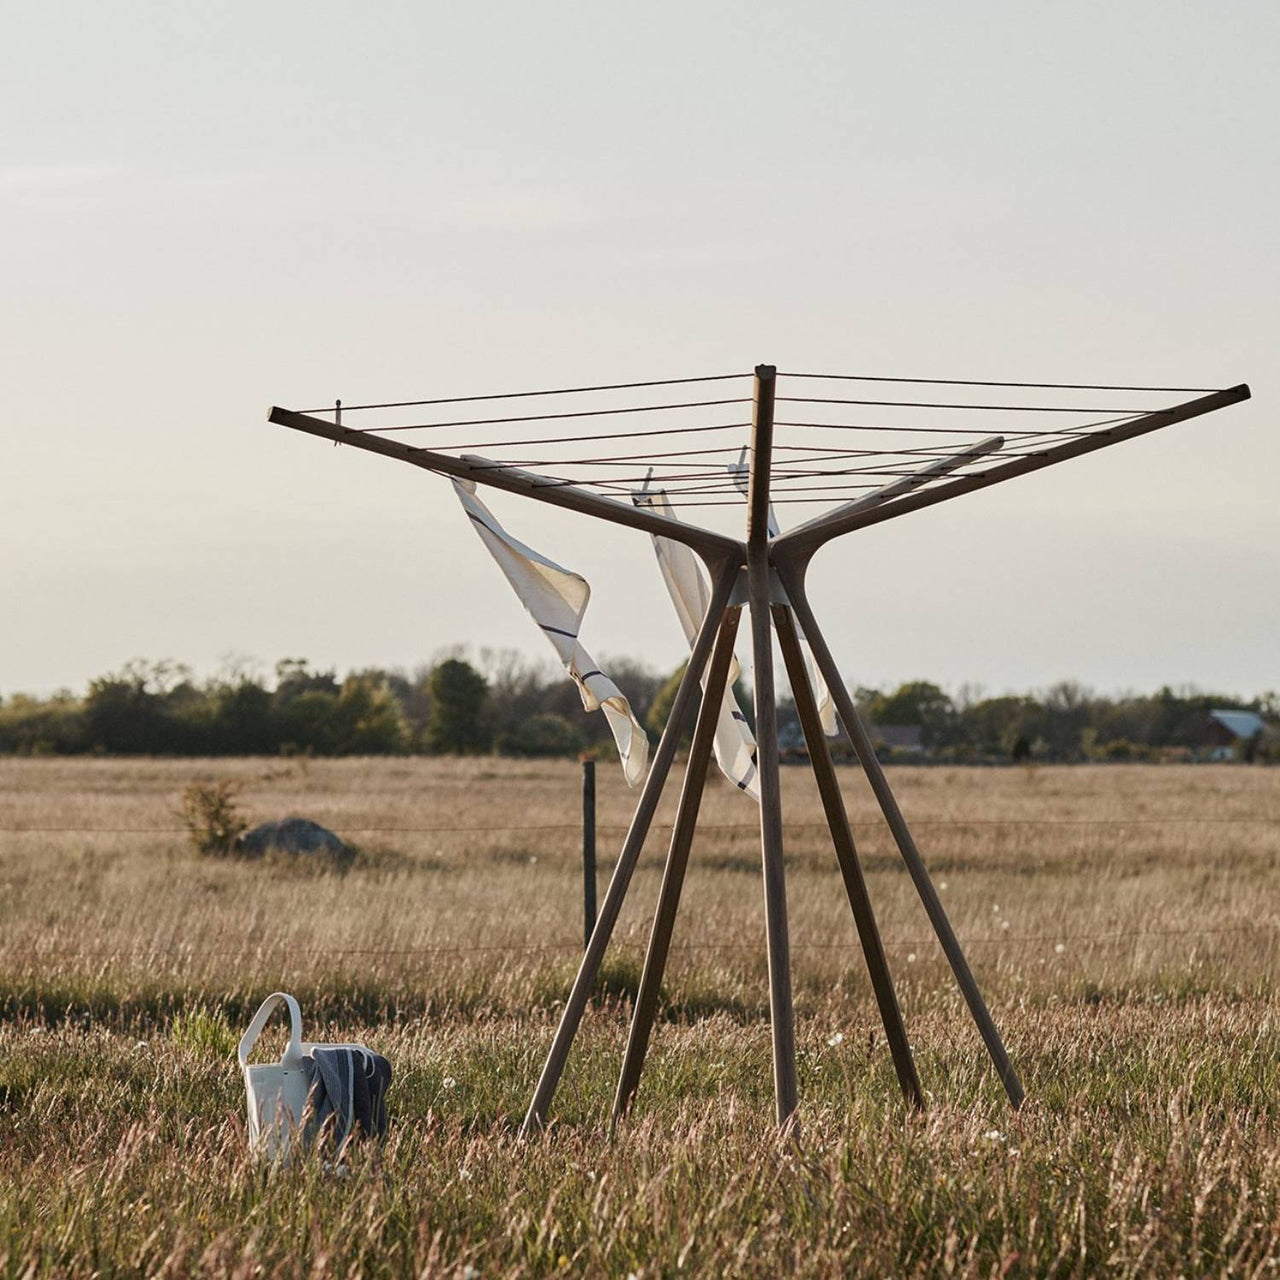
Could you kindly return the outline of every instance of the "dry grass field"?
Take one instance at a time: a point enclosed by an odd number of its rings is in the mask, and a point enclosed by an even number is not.
[[[1280,1275],[1280,771],[1224,766],[894,770],[892,780],[1029,1092],[1023,1111],[1011,1114],[867,790],[848,771],[845,790],[930,1107],[914,1115],[901,1102],[812,782],[800,768],[784,772],[784,797],[802,1110],[798,1142],[773,1133],[761,888],[754,805],[722,784],[709,788],[650,1059],[633,1117],[610,1139],[607,1116],[668,832],[655,829],[556,1103],[551,1132],[527,1143],[515,1136],[582,946],[578,766],[491,760],[5,761],[0,768],[0,1274],[580,1276],[772,1275]],[[363,1039],[393,1060],[392,1133],[336,1174],[316,1163],[267,1174],[246,1157],[234,1041],[262,995],[281,987],[299,995],[314,1039]],[[190,848],[175,813],[189,781],[235,777],[249,819],[303,814],[332,826],[362,848],[345,875],[279,859],[254,863],[201,859]],[[632,799],[612,763],[600,774],[601,890]]]

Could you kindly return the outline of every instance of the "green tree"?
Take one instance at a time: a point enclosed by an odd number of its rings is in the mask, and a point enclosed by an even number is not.
[[[281,747],[288,751],[328,755],[338,751],[338,697],[335,693],[316,689],[298,694],[276,710],[277,730]]]
[[[485,719],[487,731],[495,743],[517,741],[531,718],[538,715],[557,714],[570,723],[579,724],[583,721],[580,696],[576,687],[565,678],[563,670],[542,661],[532,660],[515,649],[480,649],[480,663],[489,688]],[[429,719],[430,696],[424,699]],[[506,747],[496,747],[505,754]]]
[[[530,757],[551,757],[576,755],[581,750],[582,738],[576,727],[563,716],[552,713],[540,713],[533,715],[515,730],[495,739],[495,748],[499,754]]]
[[[89,746],[115,754],[166,754],[198,751],[207,747],[198,704],[204,701],[191,683],[189,669],[169,661],[150,663],[135,659],[120,672],[92,681],[85,703],[85,728]]]
[[[484,720],[485,705],[488,694],[488,681],[468,663],[459,659],[451,658],[439,664],[432,672],[428,684],[430,710],[425,736],[426,747],[430,752],[448,754],[470,754],[488,749],[488,740]]]
[[[234,684],[224,684],[212,690],[213,716],[212,738],[216,751],[228,754],[266,754],[278,749],[278,740],[274,721],[272,695],[256,680],[245,678]]]
[[[83,751],[86,747],[84,704],[65,689],[46,699],[40,699],[22,694],[12,696],[0,706],[0,753],[43,754],[70,754]]]
[[[944,742],[954,720],[955,713],[951,698],[937,685],[927,681],[919,680],[902,684],[892,694],[881,694],[872,699],[869,710],[872,721],[877,725],[917,725],[921,727],[924,745],[931,748]]]
[[[1047,690],[1040,702],[1038,736],[1044,739],[1051,757],[1060,760],[1077,760],[1083,757],[1082,733],[1096,718],[1098,703],[1091,691],[1074,680],[1061,680]]]
[[[375,673],[349,676],[344,683],[336,704],[338,749],[341,754],[382,754],[402,752],[406,748],[408,733],[403,709],[383,676]]]
[[[687,662],[681,664],[667,679],[658,690],[643,721],[645,727],[655,734],[661,735],[669,718],[676,693],[687,667]]]
[[[988,758],[1004,756],[1023,759],[1030,753],[1026,726],[1030,723],[1034,709],[1029,707],[1027,698],[1015,695],[1005,695],[970,703],[958,712],[955,736],[981,756]]]
[[[652,699],[647,714],[641,721],[652,734],[661,735],[669,718],[676,694],[687,667],[687,662],[681,664],[661,685]],[[750,728],[754,731],[754,706],[752,692],[741,675],[734,685],[734,694]],[[687,745],[692,736],[692,723],[682,736],[682,744]]]
[[[340,687],[333,672],[312,672],[306,659],[289,658],[276,663],[276,686],[272,699],[272,716],[276,740],[280,750],[327,755],[337,753],[340,747],[340,731],[338,709]]]
[[[322,672],[312,672],[306,659],[285,658],[276,663],[276,687],[274,696],[277,704],[282,704],[304,693],[318,691],[337,695],[340,687],[334,671]]]

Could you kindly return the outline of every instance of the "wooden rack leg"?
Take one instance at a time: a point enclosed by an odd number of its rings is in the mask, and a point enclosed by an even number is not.
[[[924,1108],[924,1097],[910,1049],[902,1017],[832,761],[809,680],[791,612],[785,606],[773,606],[774,623],[828,825],[900,1085],[905,1097],[917,1107]]]
[[[784,865],[769,592],[768,567],[752,557],[749,546],[749,595],[753,641],[753,668],[762,855],[768,957],[776,1116],[779,1126],[791,1124],[798,1105],[794,1029]]]
[[[521,1129],[523,1137],[544,1126],[547,1114],[637,863],[680,740],[694,712],[696,693],[722,616],[736,578],[736,565],[713,566],[711,599],[682,678],[609,885],[596,924],[565,1005],[561,1020]]]
[[[1019,1108],[1025,1096],[1025,1091],[982,996],[874,750],[873,746],[804,593],[803,572],[787,561],[775,565],[802,630],[836,702],[837,709],[941,945],[1012,1105]]]
[[[628,1111],[638,1087],[659,1000],[661,984],[679,903],[724,694],[734,654],[733,648],[739,621],[740,607],[732,606],[725,611],[711,659],[687,765],[657,908],[655,913],[613,1109],[614,1123]]]

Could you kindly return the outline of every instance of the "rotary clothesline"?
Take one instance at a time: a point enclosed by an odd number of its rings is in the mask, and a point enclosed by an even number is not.
[[[733,375],[569,387],[547,391],[389,402],[333,409],[334,421],[277,408],[270,419],[297,430],[399,460],[454,479],[465,506],[477,483],[649,533],[691,649],[592,933],[526,1116],[523,1133],[543,1127],[681,741],[692,726],[693,737],[614,1104],[614,1120],[627,1114],[639,1085],[710,759],[758,794],[777,1122],[791,1124],[798,1104],[772,645],[777,636],[832,841],[903,1094],[918,1107],[925,1102],[826,737],[822,690],[834,705],[1009,1100],[1019,1106],[1024,1091],[807,596],[805,574],[817,549],[841,536],[1248,399],[1248,386],[1211,391],[1172,405],[1146,399],[1192,389],[801,374],[796,378],[983,388],[982,399],[889,399],[884,391],[864,397],[778,394],[776,368],[761,364],[752,376],[745,540],[675,517],[676,507],[741,505],[744,395],[669,396],[670,386],[731,381]],[[468,514],[547,634],[553,639],[586,704],[609,708],[626,769],[641,749],[630,707],[581,649],[577,637],[589,592],[582,579],[511,539],[482,505]],[[752,774],[741,765],[749,749],[731,692],[736,631],[743,606],[750,608],[756,731]],[[362,420],[360,431],[349,426],[350,414],[535,398],[542,413],[500,413],[411,423]],[[775,479],[780,503],[825,503],[832,509],[782,532],[770,507]],[[568,454],[563,447],[642,438],[651,455]],[[567,409],[553,398],[641,391],[665,397],[654,404],[579,402]],[[876,409],[876,423],[831,420],[850,407]],[[1080,405],[1080,391],[1107,391],[1107,406]],[[777,406],[803,405],[806,421],[778,419]],[[607,474],[608,466],[648,465],[644,474]],[[1024,404],[1011,394],[1028,389],[1038,392]],[[684,437],[697,434],[700,447],[683,450]],[[553,421],[555,435],[533,435]]]

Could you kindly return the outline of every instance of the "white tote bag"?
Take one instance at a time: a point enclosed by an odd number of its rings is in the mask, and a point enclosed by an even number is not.
[[[302,1129],[311,1080],[302,1059],[311,1055],[315,1044],[301,1041],[301,1013],[297,1002],[291,994],[276,992],[265,998],[239,1042],[238,1058],[245,1080],[247,1099],[249,1144],[253,1153],[273,1160],[283,1156]],[[248,1058],[269,1018],[281,1003],[287,1007],[290,1019],[289,1039],[278,1063],[250,1064]],[[353,1044],[335,1047],[353,1048],[367,1054],[371,1052],[364,1046]]]

